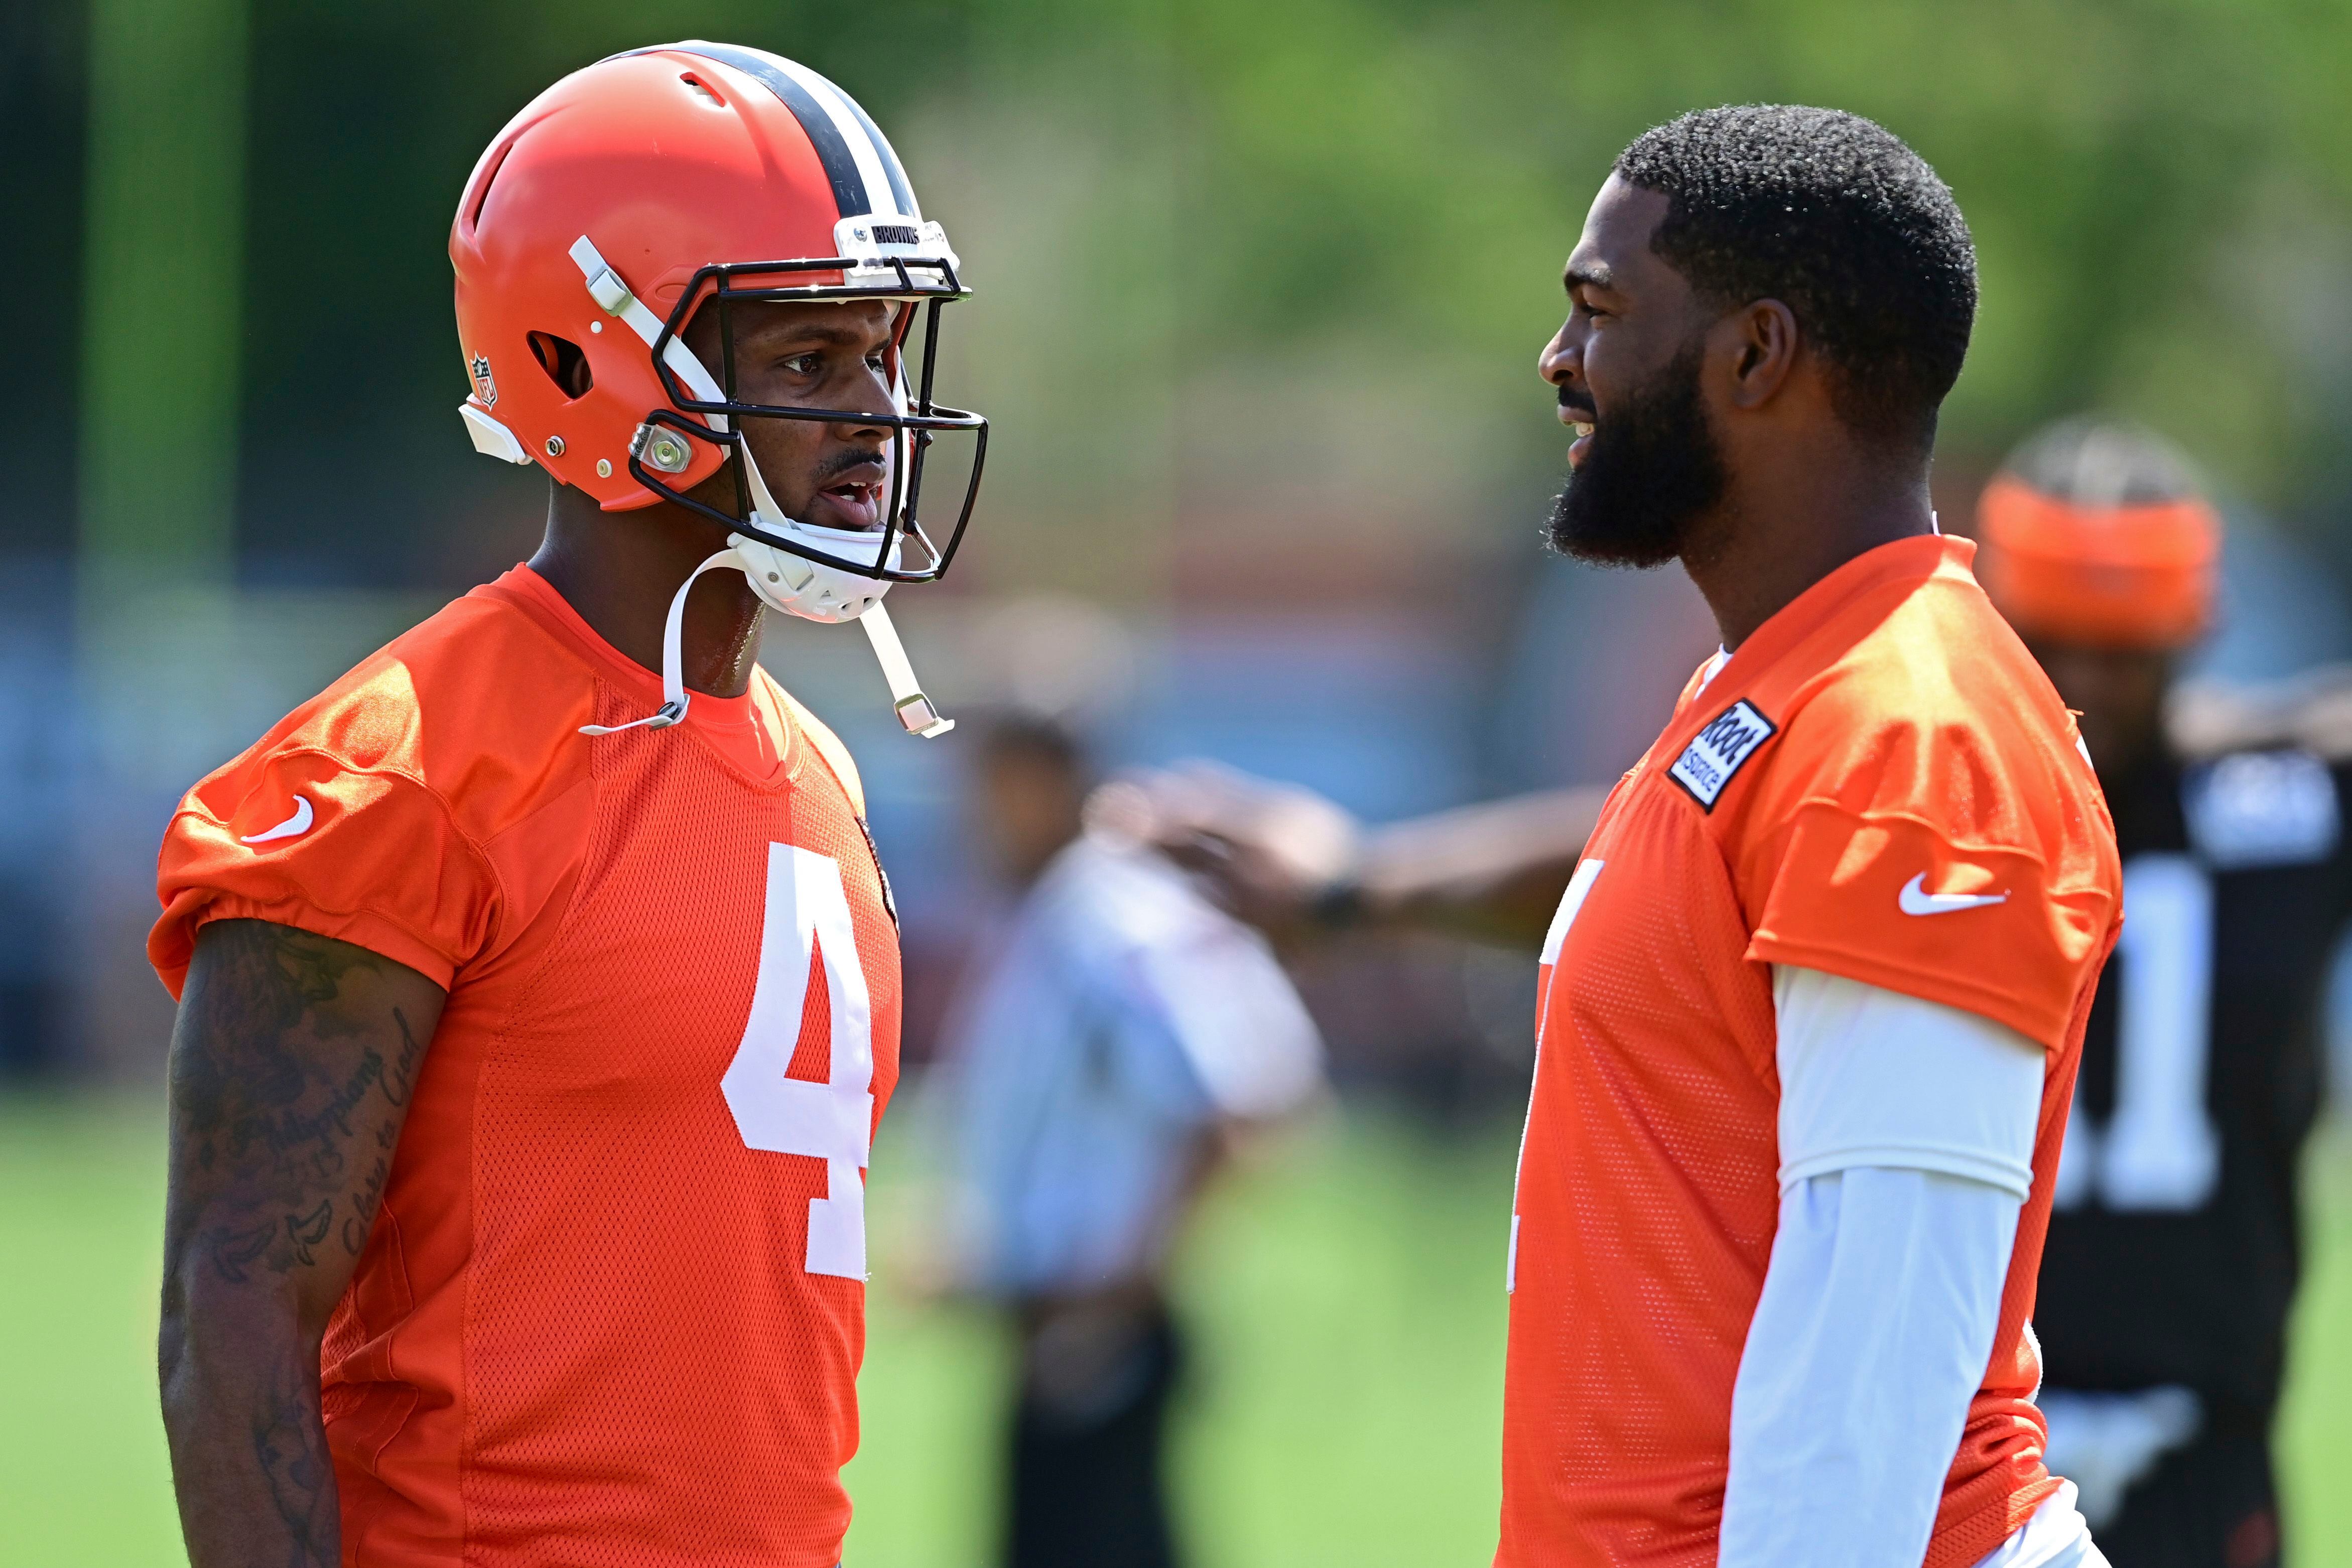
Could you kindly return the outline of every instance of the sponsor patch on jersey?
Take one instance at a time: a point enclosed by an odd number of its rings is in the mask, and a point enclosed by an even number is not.
[[[2289,750],[2238,752],[2190,772],[2183,781],[2183,802],[2190,839],[2200,858],[2217,871],[2317,862],[2334,854],[2341,835],[2341,812],[2334,778],[2324,762],[2308,752]]]
[[[1748,701],[1741,699],[1699,731],[1668,773],[1709,812],[1737,771],[1777,731],[1775,726]]]

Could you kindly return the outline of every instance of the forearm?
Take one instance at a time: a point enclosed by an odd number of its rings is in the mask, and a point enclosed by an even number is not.
[[[1434,929],[1534,949],[1539,944],[1606,798],[1605,789],[1580,788],[1510,798],[1396,824],[1367,833],[1354,882],[1362,914],[1368,921]]]
[[[1875,1568],[1918,1562],[1926,1551],[1968,1412],[1990,1356],[2020,1203],[2013,1194],[1984,1184],[1924,1171],[1861,1167],[1798,1183],[1784,1195],[1772,1258],[1737,1377],[1719,1568]]]
[[[251,1281],[244,1287],[206,1279],[207,1266],[198,1265],[170,1283],[158,1351],[163,1412],[190,1568],[228,1568],[260,1563],[331,1568],[341,1562],[338,1498],[320,1413],[320,1331],[304,1322],[287,1292]]]
[[[417,1072],[446,994],[425,976],[357,947],[263,921],[223,921],[204,929],[184,990],[170,1057],[171,1131],[158,1374],[180,1508],[193,1568],[339,1563],[336,1492],[320,1415],[320,1347],[327,1320],[352,1278],[376,1216]]]

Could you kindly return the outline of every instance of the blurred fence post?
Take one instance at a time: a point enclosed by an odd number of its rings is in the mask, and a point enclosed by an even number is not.
[[[1180,203],[1184,128],[1179,116],[1171,5],[1162,0],[1103,9],[1097,27],[1076,34],[1025,21],[990,29],[975,39],[967,92],[940,95],[910,116],[907,144],[919,146],[927,214],[941,216],[969,263],[978,295],[944,350],[976,407],[1000,410],[981,503],[985,548],[972,570],[992,586],[1069,594],[1130,606],[1153,607],[1166,597],[1180,479],[1178,412],[1185,266]]]
[[[110,1077],[144,1076],[161,1060],[163,996],[144,971],[139,938],[151,913],[154,847],[173,795],[217,761],[217,721],[226,675],[222,656],[236,627],[234,578],[246,204],[248,0],[90,0],[75,659],[79,701],[58,704],[56,721],[77,730],[84,782],[74,790],[75,1020],[84,1068]]]
[[[215,584],[227,580],[233,557],[245,205],[247,0],[92,0],[80,455],[81,548],[86,566]]]

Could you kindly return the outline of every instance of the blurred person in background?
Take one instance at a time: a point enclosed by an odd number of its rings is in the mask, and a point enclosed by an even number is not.
[[[978,836],[1019,901],[983,940],[953,1014],[944,1058],[956,1152],[961,1282],[1008,1310],[1020,1332],[1018,1395],[1011,1420],[1004,1559],[1011,1568],[1155,1568],[1178,1558],[1164,1497],[1163,1456],[1169,1399],[1185,1356],[1166,1289],[1170,1248],[1209,1180],[1239,1138],[1302,1111],[1321,1085],[1321,1042],[1297,994],[1261,936],[1208,903],[1181,872],[1135,842],[1086,827],[1082,814],[1091,779],[1076,741],[1052,721],[1024,716],[1001,720],[982,744],[971,784]]]
[[[932,418],[927,372],[911,393],[899,356],[917,315],[962,293],[942,231],[922,221],[890,146],[838,87],[773,54],[698,42],[619,55],[565,77],[509,123],[475,166],[449,238],[471,395],[460,412],[478,449],[549,471],[546,537],[530,561],[456,602],[368,659],[187,794],[165,837],[151,959],[175,997],[160,1378],[175,1488],[192,1564],[836,1564],[851,1510],[838,1471],[854,1452],[866,1274],[863,1167],[897,1076],[901,981],[895,917],[847,752],[754,662],[763,606],[825,622],[864,615],[887,667],[886,586],[938,574],[904,504],[922,440],[977,417]]]
[[[2345,831],[2352,764],[2340,689],[2312,693],[2204,690],[2166,708],[2182,656],[2211,626],[2221,527],[2180,455],[2145,431],[2080,419],[2046,428],[2016,451],[1979,502],[1979,566],[1986,587],[2074,708],[2108,801],[2123,858],[2126,923],[2092,1012],[2033,1320],[2043,1349],[2051,1468],[2076,1481],[2103,1547],[2130,1568],[2263,1568],[2281,1560],[2270,1447],[2298,1269],[2298,1164],[2320,1100],[2320,1002],[2331,957],[2352,905],[2352,836]]]
[[[2092,991],[2120,919],[2121,869],[2095,781],[2061,699],[1971,575],[1972,544],[1937,537],[1926,485],[1938,407],[1963,360],[1977,299],[1972,244],[1949,191],[1914,152],[1873,122],[1826,110],[1751,105],[1685,115],[1635,140],[1597,196],[1564,275],[1571,312],[1538,362],[1577,437],[1551,536],[1570,555],[1627,566],[1681,561],[1716,614],[1724,648],[1694,675],[1664,733],[1591,817],[1574,797],[1495,806],[1378,837],[1379,860],[1352,871],[1349,826],[1310,800],[1198,773],[1145,789],[1153,837],[1223,877],[1244,908],[1466,920],[1530,933],[1546,893],[1559,900],[1540,946],[1537,1062],[1504,1272],[1511,1300],[1499,1563],[1718,1562],[1726,1568],[1878,1568],[1900,1563],[2085,1568],[2103,1563],[2067,1484],[2045,1469],[2029,1309]]]

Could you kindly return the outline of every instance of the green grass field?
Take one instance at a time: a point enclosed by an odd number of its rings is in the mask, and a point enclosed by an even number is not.
[[[1202,1567],[1482,1563],[1493,1546],[1504,1313],[1500,1261],[1515,1127],[1465,1141],[1436,1142],[1379,1118],[1356,1114],[1228,1186],[1191,1243],[1187,1279],[1198,1348],[1178,1475],[1184,1529]],[[181,1563],[151,1373],[160,1187],[160,1117],[152,1103],[0,1100],[0,1563],[72,1568]],[[989,1561],[1002,1344],[983,1318],[898,1299],[878,1281],[865,1380],[866,1448],[849,1473],[859,1512],[847,1552],[852,1568],[974,1568]],[[2295,1388],[2284,1422],[2291,1561],[2299,1568],[2352,1566],[2352,1140],[2339,1128],[2314,1154],[2313,1271],[2299,1321]],[[875,1193],[877,1217],[894,1210],[887,1178]]]

